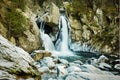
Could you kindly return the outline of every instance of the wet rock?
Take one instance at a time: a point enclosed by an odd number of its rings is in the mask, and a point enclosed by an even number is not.
[[[64,79],[67,80],[104,80],[102,79],[109,80],[119,80],[120,76],[116,76],[107,74],[101,75],[103,74],[90,73],[83,72],[77,73],[78,72],[75,72],[68,74],[66,78]]]
[[[117,70],[118,70],[119,73],[120,71],[120,64],[117,64],[113,67]]]
[[[73,66],[71,66],[67,68],[68,73],[75,72],[81,72],[81,69],[79,67]]]
[[[68,66],[75,66],[80,67],[80,65],[72,62],[68,64],[70,65]]]
[[[60,63],[65,64],[63,65],[68,65],[69,63],[67,60],[63,59],[58,59]]]
[[[45,66],[41,67],[40,66],[39,71],[42,73],[49,72],[49,68]]]
[[[91,65],[96,66],[98,66],[98,59],[94,58],[91,58]]]
[[[74,61],[73,63],[81,65],[83,65],[83,62],[79,60]]]
[[[45,57],[49,57],[53,54],[51,52],[43,50],[35,50],[35,51],[31,53],[32,58],[36,61],[37,61],[44,58]]]
[[[40,61],[42,66],[46,66],[51,69],[55,67],[55,63],[54,63],[52,58],[50,57],[44,57],[44,59]]]
[[[99,74],[103,74],[101,70],[97,68],[92,65],[85,64],[81,66],[80,67],[82,71],[83,72],[94,73]]]
[[[115,59],[117,60],[111,61],[112,67],[116,66],[115,65],[120,63],[120,59]]]
[[[65,67],[67,66],[64,65],[57,65],[57,76],[59,77],[63,77],[68,74],[68,73]]]
[[[98,63],[103,63],[109,59],[105,56],[103,55],[102,55],[98,58]]]
[[[47,80],[58,80],[56,79],[50,78]]]
[[[111,66],[109,64],[105,63],[99,63],[99,66],[97,66],[101,69],[106,70],[110,70],[111,68]]]
[[[80,77],[80,76],[73,73],[70,73],[70,75],[69,73],[65,79],[66,80],[85,80],[85,79]]]

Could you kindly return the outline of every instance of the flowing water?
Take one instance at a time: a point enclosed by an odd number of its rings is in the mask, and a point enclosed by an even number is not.
[[[68,44],[69,40],[69,37],[70,39],[69,34],[68,28],[70,27],[69,24],[68,20],[65,15],[66,14],[61,14],[60,18],[59,19],[59,31],[58,35],[59,33],[58,38],[56,42],[56,45],[54,45],[49,35],[44,32],[44,28],[45,24],[44,26],[44,21],[42,17],[40,19],[40,32],[41,36],[40,36],[43,42],[43,47],[44,45],[45,50],[51,51],[54,55],[63,55],[61,56],[66,55],[72,55],[74,54],[70,51],[69,46],[69,42]]]
[[[42,18],[41,18],[40,31],[41,36],[40,34],[40,36],[43,42],[43,47],[44,45],[45,50],[50,51],[56,50],[55,49],[54,45],[51,39],[48,34],[45,34],[44,29],[44,22]]]

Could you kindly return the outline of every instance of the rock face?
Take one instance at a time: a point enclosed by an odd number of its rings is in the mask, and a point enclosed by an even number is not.
[[[36,61],[37,61],[44,58],[45,57],[50,57],[52,55],[51,52],[43,50],[35,50],[35,51],[31,53],[32,58]]]
[[[119,16],[117,15],[118,13],[118,5],[117,1],[107,0],[106,0],[102,2],[98,1],[94,1],[86,0],[87,1],[81,0],[77,0],[79,1],[74,1],[71,3],[70,4],[69,0],[67,4],[64,4],[68,12],[70,24],[71,24],[71,36],[72,42],[80,42],[80,44],[85,43],[90,46],[90,45],[95,47],[99,52],[105,53],[118,54],[118,50],[119,50],[117,45],[119,41],[117,38],[118,36],[118,20]],[[79,6],[79,10],[78,8]],[[112,33],[111,31],[112,29]],[[84,4],[86,5],[83,5]]]
[[[1,1],[0,4],[1,4],[0,9],[0,33],[2,35],[14,44],[22,48],[26,51],[28,52],[32,52],[34,50],[42,48],[41,45],[41,41],[40,36],[39,29],[35,21],[35,17],[36,17],[35,13],[32,12],[32,8],[31,10],[27,4],[25,5],[26,7],[26,9],[23,13],[22,9],[14,7],[16,8],[14,9],[16,12],[20,12],[20,13],[26,20],[26,24],[28,25],[24,25],[25,29],[26,30],[22,29],[24,30],[17,29],[17,26],[14,26],[14,27],[18,33],[20,30],[22,33],[22,35],[21,34],[21,33],[17,34],[22,36],[14,37],[16,36],[14,35],[18,35],[16,34],[12,35],[13,33],[14,32],[10,32],[10,29],[8,24],[7,26],[8,21],[7,23],[7,18],[8,18],[6,14],[7,14],[10,12],[6,9],[9,8],[11,9],[11,5],[15,2],[14,1],[10,1],[4,0],[5,1]],[[33,3],[29,0],[28,0],[28,4],[32,6],[33,6]],[[14,20],[16,21],[16,25],[18,20],[18,19]],[[12,15],[14,16],[14,12]],[[22,22],[21,20],[20,24]],[[4,8],[5,7],[7,8]]]
[[[21,77],[23,76],[27,78],[27,77],[29,78],[33,78],[33,76],[36,76],[37,78],[38,74],[40,79],[40,74],[38,70],[33,64],[34,60],[31,58],[29,54],[22,49],[18,47],[17,47],[4,38],[0,35],[0,79],[4,79],[15,80],[18,78],[19,80],[18,76],[19,77],[23,78]]]

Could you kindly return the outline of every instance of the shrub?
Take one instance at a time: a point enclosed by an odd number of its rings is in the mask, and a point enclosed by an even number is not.
[[[16,37],[16,38],[22,35],[23,33],[24,30],[25,32],[25,27],[24,27],[26,24],[26,20],[24,16],[19,12],[16,11],[16,10],[12,10],[6,14],[6,19],[7,23],[6,24],[9,31],[8,30],[9,34],[8,35]]]
[[[11,0],[14,4],[13,3],[13,7],[22,9],[24,12],[26,4],[27,3],[26,0]]]

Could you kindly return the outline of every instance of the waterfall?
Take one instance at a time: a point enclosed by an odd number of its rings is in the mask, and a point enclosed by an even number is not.
[[[67,46],[69,46],[68,41],[69,43],[68,39],[69,40],[68,28],[69,24],[68,26],[68,21],[65,15],[61,15],[59,21],[59,30],[60,28],[59,35],[60,33],[59,37],[59,41],[60,40],[58,45],[55,47],[58,47],[58,50],[63,51],[69,51],[69,47]],[[61,42],[60,43],[60,41],[61,41]]]
[[[56,50],[60,52],[61,53],[63,54],[60,54],[66,56],[73,55],[73,52],[70,51],[69,46],[69,39],[70,41],[69,31],[70,25],[68,20],[65,14],[65,11],[63,10],[62,9],[61,14],[59,20],[59,30],[57,36],[57,40],[55,44],[55,46]]]
[[[44,21],[42,17],[41,16],[40,23],[40,36],[43,42],[43,47],[44,45],[45,50],[51,51],[55,50],[54,44],[53,43],[51,39],[48,34],[45,34],[44,29],[44,25],[45,27],[44,22]]]
[[[55,45],[53,43],[49,35],[45,33],[45,32],[44,28],[45,24],[43,17],[38,18],[37,22],[38,20],[39,24],[38,22],[39,25],[38,25],[40,28],[40,36],[43,42],[43,47],[44,45],[45,50],[49,51],[53,53],[53,55],[55,55],[59,56],[57,55],[62,56],[60,55],[64,56],[62,55],[66,56],[64,55],[68,56],[73,55],[71,51],[69,49],[69,29],[70,27],[69,22],[65,14],[61,14],[60,18],[59,19],[59,29],[56,42]],[[42,15],[44,16],[48,15],[46,14]]]

